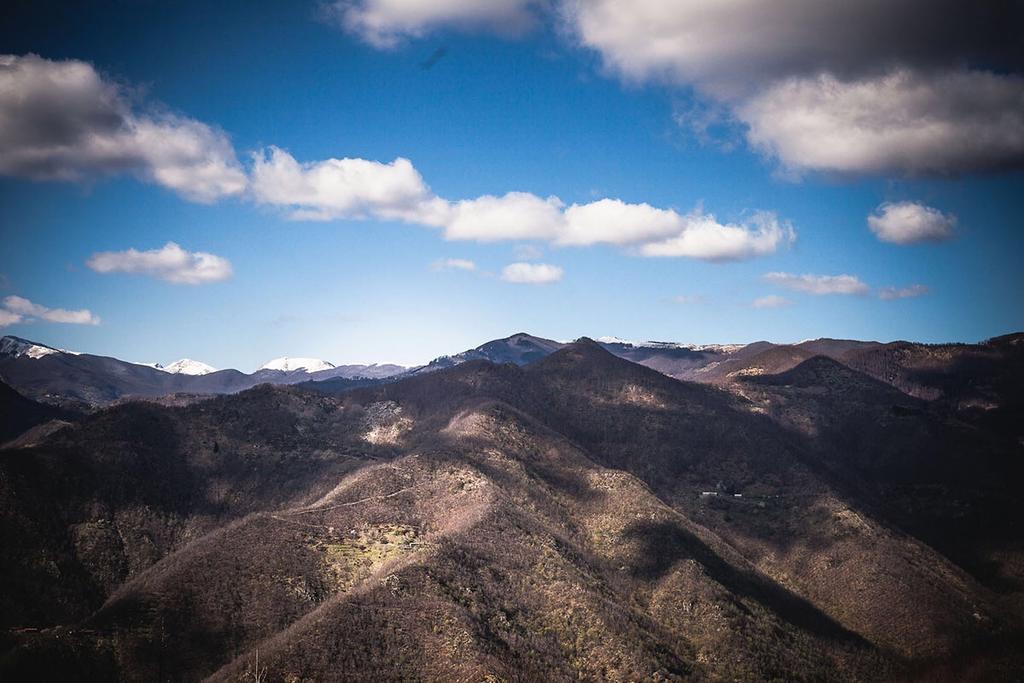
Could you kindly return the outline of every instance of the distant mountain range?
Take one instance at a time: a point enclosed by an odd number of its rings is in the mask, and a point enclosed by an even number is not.
[[[334,365],[317,359],[299,358],[282,358],[271,361],[254,373],[248,374],[233,369],[217,370],[200,362],[184,359],[165,367],[154,364],[134,363],[110,357],[66,351],[15,337],[8,336],[0,339],[0,379],[26,396],[49,403],[82,407],[104,405],[127,398],[156,398],[176,394],[205,395],[234,393],[261,384],[290,384],[334,378],[358,378],[381,379],[406,371],[404,367],[393,365]]]
[[[158,398],[171,395],[194,396],[235,393],[261,384],[321,383],[320,390],[335,391],[434,372],[474,360],[525,366],[566,347],[566,343],[519,333],[412,368],[386,364],[336,366],[321,359],[284,357],[270,361],[250,375],[233,369],[221,370],[186,358],[165,367],[128,362],[114,358],[65,351],[11,336],[0,338],[0,379],[27,397],[53,404],[80,407],[104,405],[127,398]],[[1021,342],[1022,334],[1013,334],[976,344],[931,344],[823,339],[809,340],[794,344],[769,343],[692,345],[667,342],[633,342],[611,337],[598,338],[597,343],[610,353],[677,379],[722,385],[746,377],[783,372],[816,355],[829,357],[911,394],[928,399],[941,397],[959,372],[981,373],[981,383],[972,373],[973,403],[985,405],[1005,350]]]
[[[880,344],[832,340],[719,348],[582,339],[568,345],[519,334],[385,380],[334,378],[292,386],[262,386],[202,400],[125,401],[80,415],[0,390],[0,410],[29,430],[0,449],[0,680],[242,680],[257,654],[273,680],[1014,681],[1024,666],[1024,512],[1019,491],[1024,466],[1024,334],[973,345]],[[98,357],[27,350],[1,367],[49,367],[65,381],[139,382],[160,371]],[[208,381],[204,376],[159,375],[182,383]]]

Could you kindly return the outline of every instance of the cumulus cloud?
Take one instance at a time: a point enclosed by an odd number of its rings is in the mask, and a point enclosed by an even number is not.
[[[536,22],[536,11],[546,4],[545,0],[447,0],[340,0],[327,5],[327,17],[377,48],[393,48],[405,38],[418,37],[438,28],[451,27],[466,29],[483,29],[503,35],[518,35],[530,29]]]
[[[753,215],[746,224],[720,224],[712,214],[691,214],[686,216],[683,228],[678,235],[665,240],[642,245],[638,252],[644,256],[665,257],[687,257],[716,262],[735,261],[774,253],[780,245],[788,244],[795,240],[795,232],[790,224],[780,221],[773,213],[761,212]]]
[[[530,239],[551,240],[557,238],[562,226],[562,202],[556,197],[542,198],[526,192],[510,192],[500,197],[488,195],[473,199],[459,201],[452,204],[444,228],[445,238],[455,240],[472,240],[486,242],[494,241]]]
[[[319,220],[375,218],[401,221],[440,229],[445,239],[484,242],[535,240],[562,246],[582,246],[605,244],[634,247],[640,255],[686,257],[718,262],[745,259],[771,253],[795,240],[793,226],[768,212],[758,212],[742,223],[719,223],[712,214],[698,210],[685,214],[640,203],[633,204],[609,198],[568,206],[557,196],[542,197],[528,192],[511,192],[453,201],[436,196],[409,160],[400,158],[388,163],[349,158],[300,163],[285,151],[274,147],[255,154],[251,185],[252,196],[260,203],[285,208],[295,220]]]
[[[717,0],[713,2],[685,2],[666,0],[570,0],[564,3],[564,17],[582,45],[598,51],[608,68],[631,80],[653,79],[680,85],[697,85],[725,97],[748,92],[759,83],[785,77],[827,72],[842,76],[863,76],[887,65],[902,64],[922,69],[968,62],[1019,65],[1022,51],[1019,40],[1020,12],[1007,5],[996,7],[952,0],[900,0],[851,3],[792,0],[764,3],[757,0]]]
[[[604,198],[584,205],[573,205],[565,211],[566,224],[558,239],[559,243],[581,245],[605,243],[622,245],[677,235],[686,227],[686,218],[671,209],[658,209],[645,203],[629,204],[617,199]]]
[[[815,295],[828,295],[832,294],[851,295],[859,295],[866,294],[869,290],[869,286],[855,276],[846,274],[836,275],[823,275],[807,274],[799,275],[780,272],[771,272],[764,275],[765,280],[783,288]]]
[[[431,264],[431,269],[435,271],[448,271],[455,270],[472,272],[477,270],[476,263],[470,260],[454,258],[439,259]]]
[[[11,324],[24,321],[29,322],[35,319],[56,323],[96,325],[100,324],[100,319],[87,309],[75,310],[53,309],[40,305],[20,296],[11,295],[3,298],[3,309],[7,312],[4,318],[11,321],[5,324]]]
[[[388,164],[357,158],[329,159],[315,162],[299,163],[287,152],[275,146],[254,154],[251,175],[251,194],[257,202],[291,209],[291,218],[302,220],[325,220],[368,217],[435,222],[440,220],[429,215],[436,201],[420,174],[408,159],[398,158]],[[448,207],[441,201],[436,208],[444,211]]]
[[[1018,3],[973,3],[960,0],[905,0],[854,2],[727,0],[692,2],[664,0],[558,0],[563,25],[579,45],[599,53],[606,70],[632,82],[653,81],[694,91],[702,100],[676,118],[703,142],[715,139],[710,130],[724,121],[736,121],[746,128],[748,144],[776,160],[795,177],[802,171],[857,173],[945,174],[1021,167],[1024,161],[1024,81],[1018,76],[1024,63],[1024,43],[1019,37],[1024,11]],[[439,0],[341,0],[330,5],[332,15],[343,27],[382,49],[440,27],[479,28],[515,33],[543,14],[549,3],[531,0]]]
[[[17,313],[4,309],[0,309],[0,328],[8,326],[22,322],[23,316]]]
[[[1024,62],[1024,43],[1018,38],[1024,12],[1017,3],[967,3],[956,0],[904,0],[846,3],[815,0],[680,2],[661,0],[565,0],[563,16],[579,44],[598,52],[607,70],[633,82],[650,81],[691,89],[716,105],[725,106],[748,130],[748,143],[780,161],[786,169],[862,173],[942,174],[1019,167],[1024,161],[1024,81],[1018,75]]]
[[[501,274],[501,279],[507,282],[525,284],[546,284],[556,282],[562,279],[564,272],[561,267],[542,263],[536,263],[516,262],[503,267]]]
[[[220,281],[230,278],[233,273],[231,264],[226,258],[205,252],[188,252],[174,242],[169,242],[161,248],[144,251],[139,251],[134,248],[117,252],[102,252],[94,254],[86,263],[89,268],[101,274],[118,273],[141,274],[176,284],[187,284],[194,285]]]
[[[754,300],[751,305],[755,308],[760,308],[764,309],[769,308],[777,308],[791,305],[792,302],[784,297],[777,295],[767,295],[769,296],[760,297]]]
[[[126,172],[168,188],[193,201],[206,202],[241,193],[247,184],[245,175],[225,134],[199,121],[164,111],[139,111],[121,87],[105,79],[89,64],[79,60],[53,61],[29,54],[24,56],[0,55],[0,174],[40,180],[86,181],[102,175]]]
[[[884,300],[890,300],[908,298],[914,298],[928,294],[930,290],[927,286],[920,284],[915,284],[910,286],[901,288],[893,287],[884,287],[879,290],[879,297]]]
[[[909,244],[921,242],[946,240],[953,237],[957,218],[951,214],[945,214],[937,209],[925,205],[919,202],[905,201],[892,203],[883,203],[867,219],[870,230],[882,241],[899,244]]]
[[[965,70],[925,75],[901,69],[874,77],[844,82],[829,74],[780,81],[736,106],[737,117],[748,125],[747,139],[753,147],[777,159],[787,168],[850,173],[881,173],[893,171],[916,175],[989,170],[1014,167],[1024,162],[1024,78]]]

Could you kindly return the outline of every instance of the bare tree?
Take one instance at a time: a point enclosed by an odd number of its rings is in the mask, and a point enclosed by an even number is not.
[[[251,679],[255,683],[266,683],[268,674],[266,667],[260,668],[259,653],[259,649],[256,647],[255,654],[254,663],[253,667],[247,670],[244,677],[247,680]]]

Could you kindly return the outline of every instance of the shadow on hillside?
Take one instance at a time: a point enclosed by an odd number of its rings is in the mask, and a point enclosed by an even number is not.
[[[674,564],[682,560],[691,559],[700,563],[707,575],[733,594],[756,601],[774,612],[783,620],[810,633],[836,639],[864,643],[863,639],[844,628],[804,599],[752,572],[738,569],[726,562],[706,544],[690,532],[675,524],[669,523],[637,522],[625,531],[625,536],[639,540],[644,550],[634,570],[635,575],[647,581],[656,580],[670,572]]]
[[[151,594],[132,592],[100,610],[85,625],[107,635],[117,643],[120,678],[131,680],[187,680],[193,676],[206,675],[244,650],[243,632],[214,627],[203,615],[204,608],[188,590],[172,594],[165,593]]]

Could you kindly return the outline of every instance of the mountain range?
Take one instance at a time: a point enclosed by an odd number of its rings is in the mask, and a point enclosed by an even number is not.
[[[167,366],[133,363],[109,357],[65,351],[15,337],[0,337],[0,380],[34,400],[75,407],[101,406],[129,398],[158,398],[174,394],[200,396],[234,393],[263,383],[282,384],[319,383],[322,390],[342,389],[428,373],[476,360],[524,366],[565,347],[566,343],[518,333],[459,353],[438,358],[425,365],[410,368],[392,364],[336,365],[322,359],[281,357],[268,362],[252,374],[232,369],[217,370],[203,363],[185,358]],[[816,355],[826,356],[920,398],[937,399],[952,389],[962,398],[983,406],[990,402],[1006,350],[1021,342],[1022,334],[1012,334],[975,344],[925,344],[901,341],[887,343],[822,338],[791,344],[776,344],[765,341],[742,344],[691,345],[668,342],[633,342],[612,337],[598,338],[597,343],[612,354],[678,379],[710,384],[731,384],[738,378],[783,372]],[[965,382],[975,385],[969,392]]]
[[[381,379],[406,371],[404,367],[393,365],[334,365],[318,359],[300,358],[280,358],[269,362],[254,373],[245,373],[232,369],[219,370],[198,361],[183,359],[164,367],[157,364],[134,363],[111,357],[65,351],[15,337],[7,336],[0,339],[0,379],[26,396],[48,403],[78,407],[95,407],[130,398],[157,398],[175,394],[200,396],[233,393],[264,383],[289,384],[334,378],[356,378]]]
[[[1018,486],[1024,473],[1024,333],[968,346],[822,340],[790,345],[694,346],[585,339],[566,344],[518,334],[386,378],[342,377],[272,383],[244,374],[230,391],[195,390],[224,371],[154,383],[156,369],[85,354],[26,352],[0,361],[6,391],[0,392],[8,443],[0,452],[0,678],[7,680],[238,680],[252,673],[257,652],[271,680],[847,680],[1014,680],[1024,665],[1024,518]],[[185,401],[127,399],[165,389],[193,394]]]

